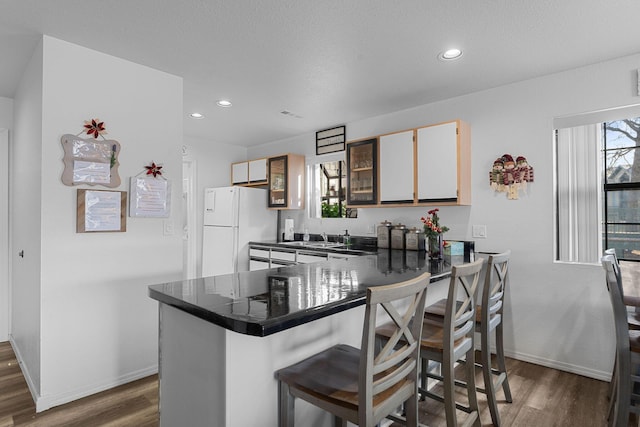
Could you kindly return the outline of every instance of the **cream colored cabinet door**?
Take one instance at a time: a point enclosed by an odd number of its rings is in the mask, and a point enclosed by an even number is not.
[[[414,197],[414,130],[401,132],[382,136],[379,139],[379,172],[380,204],[407,203],[413,203]]]
[[[239,184],[245,184],[249,182],[249,169],[248,167],[249,163],[245,161],[245,162],[232,163],[231,168],[231,175],[232,173],[231,179],[232,185]]]
[[[418,202],[425,202],[436,201],[441,202],[457,200],[458,196],[458,142],[457,127],[457,122],[451,122],[417,129],[417,180]]]
[[[250,183],[258,182],[262,182],[267,180],[267,158],[252,160],[248,162],[248,174]]]

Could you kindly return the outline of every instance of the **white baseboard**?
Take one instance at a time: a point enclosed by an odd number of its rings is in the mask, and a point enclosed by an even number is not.
[[[516,352],[512,352],[505,349],[505,356],[511,358],[522,361],[575,374],[604,381],[609,382],[611,378],[611,371],[606,371],[591,369],[586,367],[544,358],[538,356]]]
[[[12,334],[9,334],[9,341],[18,362],[20,368],[27,384],[29,390],[32,396],[33,401],[37,402],[39,398],[39,393],[37,388],[31,376],[24,363],[24,359],[21,354],[17,345],[15,342]]]
[[[126,374],[107,382],[103,383],[95,384],[68,392],[44,396],[40,395],[30,375],[23,362],[23,358],[18,349],[18,347],[13,340],[13,336],[9,336],[11,344],[36,406],[36,412],[41,412],[56,406],[63,404],[128,383],[157,373],[159,368],[157,364]]]

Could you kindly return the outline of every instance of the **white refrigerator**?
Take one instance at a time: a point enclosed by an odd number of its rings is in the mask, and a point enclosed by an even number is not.
[[[202,268],[202,277],[226,274],[249,270],[249,256],[248,241],[275,241],[277,232],[277,211],[267,209],[267,191],[263,189],[233,186],[234,187],[209,188],[205,189],[203,233]]]

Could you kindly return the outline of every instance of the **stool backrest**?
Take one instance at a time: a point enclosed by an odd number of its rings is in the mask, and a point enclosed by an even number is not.
[[[367,291],[365,316],[362,341],[359,378],[359,411],[360,425],[367,425],[365,421],[380,420],[412,395],[417,393],[417,374],[422,323],[426,294],[426,288],[430,279],[430,273],[425,273],[414,279],[391,285],[370,287]],[[387,323],[389,317],[395,329],[389,339],[380,350],[376,352],[376,323]],[[374,399],[383,393],[385,405],[374,405]],[[387,316],[378,316],[378,307],[383,309]],[[398,398],[388,398],[395,393]]]
[[[507,251],[499,254],[490,255],[487,264],[485,279],[482,294],[482,300],[481,304],[482,310],[482,322],[488,322],[494,316],[502,316],[504,301],[504,296],[508,280],[508,270],[511,251]],[[499,323],[500,319],[495,323]]]
[[[609,248],[604,251],[604,256],[610,256],[607,259],[611,261],[612,265],[612,270],[616,276],[620,294],[624,300],[624,290],[622,286],[622,279],[619,261],[616,252],[614,248]]]
[[[474,299],[483,263],[483,259],[479,259],[474,262],[451,267],[451,276],[445,312],[444,327],[444,338],[443,342],[447,343],[453,348],[455,342],[468,335],[475,327],[475,310],[476,308]]]

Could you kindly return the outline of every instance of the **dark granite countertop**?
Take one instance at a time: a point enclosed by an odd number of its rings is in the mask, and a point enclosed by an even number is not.
[[[265,241],[255,242],[253,241],[248,243],[250,247],[267,247],[275,249],[288,249],[302,251],[308,251],[334,253],[352,255],[370,255],[378,253],[378,248],[369,244],[363,244],[358,242],[347,245],[335,242],[331,242],[325,243],[318,241],[305,242],[301,241],[285,241],[281,242],[269,241]]]
[[[377,254],[305,264],[180,281],[149,286],[149,296],[158,301],[235,332],[256,336],[265,336],[300,325],[364,304],[367,287],[384,285],[411,279],[429,270],[432,274],[431,282],[449,277],[451,264],[463,264],[463,257],[455,257],[435,262],[429,261],[424,251],[418,252],[380,249]]]

